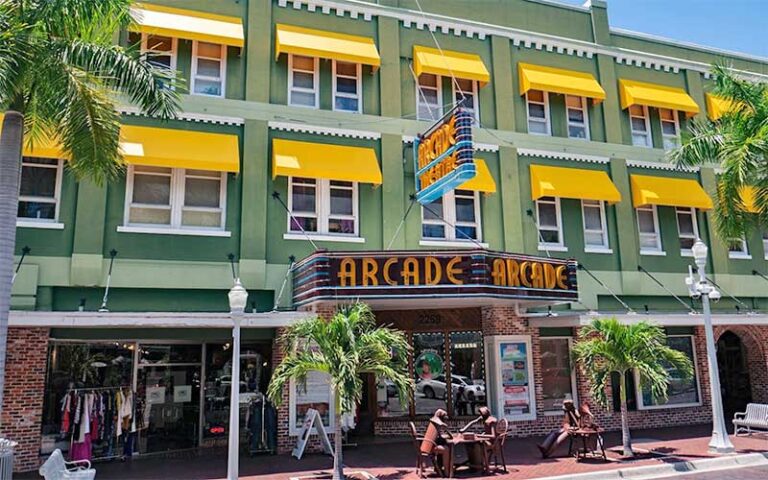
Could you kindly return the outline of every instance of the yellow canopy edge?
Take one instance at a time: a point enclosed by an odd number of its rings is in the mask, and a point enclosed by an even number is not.
[[[25,138],[23,151],[22,155],[27,157],[61,159],[67,159],[63,152],[61,145],[57,140],[48,138],[40,139],[35,142],[33,148],[30,148],[26,138]],[[0,113],[0,136],[2,133],[2,125],[4,117],[4,113]]]
[[[275,139],[272,144],[273,152],[273,166],[272,173],[273,179],[280,176],[302,177],[366,183],[378,185],[382,184],[382,175],[375,151],[370,148],[345,146]]]
[[[239,141],[236,135],[196,132],[172,129],[124,125],[121,130],[121,146],[125,162],[129,164],[163,167],[230,172],[239,172],[240,166]]]
[[[605,92],[592,74],[524,63],[519,63],[520,94],[523,95],[530,90],[538,90],[555,93],[579,96],[593,99],[596,104],[607,98]]]
[[[495,181],[485,161],[481,159],[474,159],[476,167],[476,176],[463,184],[457,189],[466,190],[477,191],[485,193],[496,193],[497,189]]]
[[[725,114],[734,109],[735,105],[730,101],[709,93],[705,94],[708,116],[712,121],[716,121],[722,117]]]
[[[664,108],[686,112],[687,116],[691,116],[699,113],[700,109],[692,97],[687,94],[683,89],[679,88],[647,83],[624,79],[620,79],[620,89],[621,105],[623,109],[628,108],[633,105],[641,105],[659,108]]]
[[[697,181],[689,179],[672,178],[640,175],[631,175],[631,182],[633,202],[634,207],[653,205],[696,208],[703,210],[713,209],[713,201]]]
[[[369,65],[376,69],[381,65],[380,55],[372,38],[282,24],[276,24],[276,38],[275,53],[276,59],[282,54],[294,54],[312,57],[316,57]]]
[[[153,35],[158,35],[202,41],[239,47],[243,47],[245,43],[244,29],[240,18],[213,14],[197,11],[146,4],[135,4],[130,10],[131,16],[136,24],[129,27],[130,30]]]
[[[543,197],[554,197],[589,200],[598,200],[613,203],[621,201],[621,194],[611,180],[607,173],[602,171],[573,168],[557,167],[538,165],[530,165],[532,199],[536,200]]]
[[[477,81],[482,86],[490,82],[490,74],[479,55],[445,50],[440,50],[423,46],[413,46],[414,72],[417,77],[424,73],[439,75]]]

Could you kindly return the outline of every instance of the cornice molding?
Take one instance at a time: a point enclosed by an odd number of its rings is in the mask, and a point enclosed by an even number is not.
[[[424,12],[384,6],[353,0],[278,0],[278,7],[299,9],[305,8],[311,12],[320,12],[327,15],[334,14],[340,17],[348,16],[354,19],[361,18],[367,21],[379,16],[398,19],[405,28],[412,28],[451,35],[483,40],[492,35],[508,38],[514,46],[580,57],[593,58],[596,53],[614,58],[617,63],[637,66],[637,67],[677,73],[682,69],[696,71],[709,78],[710,64],[656,54],[600,45],[590,42],[523,30],[460,19]],[[768,81],[768,74],[733,69],[746,79]],[[685,48],[693,48],[709,54],[730,54],[722,51],[684,44]],[[654,40],[669,44],[661,39]],[[616,32],[620,34],[626,34],[622,31]]]
[[[700,171],[700,167],[679,167],[668,163],[654,162],[635,160],[631,160],[627,159],[627,166],[629,167],[642,168],[659,170],[672,171],[691,173],[696,173]]]
[[[547,150],[524,148],[517,148],[518,155],[522,155],[539,158],[557,159],[593,163],[606,164],[610,161],[609,157],[593,155],[581,154],[569,152]]]
[[[268,127],[273,130],[294,132],[315,134],[346,138],[351,138],[371,140],[379,140],[381,137],[381,133],[377,132],[337,128],[320,126],[298,123],[269,121]]]
[[[213,124],[235,126],[241,126],[245,124],[245,119],[240,117],[221,116],[195,113],[185,112],[178,112],[176,120],[181,120],[191,122]],[[139,108],[127,106],[117,107],[118,112],[125,115],[146,117],[161,118],[157,115],[151,116],[143,114]]]
[[[477,151],[488,152],[495,153],[499,151],[499,145],[492,144],[478,143],[474,143],[474,150]],[[402,140],[404,144],[413,144],[415,137],[410,135],[403,135]]]

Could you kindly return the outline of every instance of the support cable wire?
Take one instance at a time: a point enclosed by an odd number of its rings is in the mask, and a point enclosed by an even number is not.
[[[765,280],[768,281],[768,276],[756,270],[752,270],[752,274],[755,275],[759,276]]]
[[[602,287],[618,302],[626,309],[628,314],[635,314],[636,312],[626,303],[617,296],[613,290],[600,280],[588,269],[583,264],[579,263],[577,268],[584,271],[586,273],[595,281]]]
[[[748,313],[755,313],[754,309],[747,304],[741,300],[737,298],[725,290],[713,280],[705,275],[705,280],[716,287],[722,293],[747,309]],[[694,267],[697,271],[698,274],[698,268]]]
[[[536,229],[540,248],[543,248],[548,258],[551,258],[551,255],[546,242],[545,242],[538,223],[536,216],[533,211],[534,210],[528,209],[527,214],[532,220]]]
[[[18,274],[22,266],[26,256],[31,252],[31,248],[28,246],[24,246],[22,249],[22,253],[18,264],[13,274],[11,284],[12,285],[14,284]]]
[[[106,282],[105,291],[101,307],[97,310],[100,312],[107,312],[109,311],[107,307],[109,293],[112,273],[114,261],[117,254],[117,250],[113,249],[109,251],[110,257],[110,263]]]
[[[281,198],[279,192],[273,191],[272,198],[278,201],[283,207],[289,215],[294,224],[298,226],[301,232],[313,247],[314,251],[319,249],[309,234],[305,231],[300,222],[296,218]]]
[[[637,265],[637,270],[646,274],[650,278],[658,285],[687,309],[692,314],[698,314],[698,311],[691,306],[674,293],[663,284],[655,277],[643,267],[641,265]]]
[[[227,256],[231,266],[232,276],[234,282],[237,278],[237,276],[235,268],[235,257],[234,253],[229,253]]]
[[[454,229],[454,231],[459,233],[463,236],[468,240],[475,244],[479,249],[486,249],[477,239],[471,237],[467,234],[461,230],[457,229],[456,225],[452,224],[444,219],[441,215],[439,215],[433,210],[425,204],[422,204],[422,207],[439,219],[445,224]]]
[[[391,250],[392,245],[399,234],[416,201],[415,195],[410,195],[410,203],[396,230],[386,248],[386,250]]]
[[[289,258],[290,263],[285,275],[280,289],[277,298],[275,299],[275,303],[273,307],[273,312],[278,311],[280,302],[282,298],[289,277],[293,272],[296,261],[296,257],[292,255]]]

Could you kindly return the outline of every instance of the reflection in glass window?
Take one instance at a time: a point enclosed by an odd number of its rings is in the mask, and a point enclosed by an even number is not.
[[[417,91],[417,119],[420,120],[436,121],[442,117],[442,112],[441,83],[442,77],[431,74],[423,74],[418,78]]]
[[[318,108],[319,95],[318,94],[318,59],[313,57],[309,57],[297,55],[289,55],[289,80],[288,105],[313,108]]]
[[[23,157],[21,174],[17,218],[45,222],[53,222],[57,220],[57,216],[62,169],[62,162],[57,159]]]
[[[334,110],[358,113],[362,112],[361,91],[361,65],[352,63],[333,60],[334,78]]]
[[[562,411],[563,400],[574,400],[574,389],[570,357],[570,338],[541,338],[540,345],[541,356],[543,411]]]
[[[585,97],[566,95],[566,102],[568,126],[568,134],[569,138],[584,139],[589,139],[589,134],[587,100]]]
[[[666,366],[670,378],[668,387],[666,400],[662,398],[653,397],[649,389],[643,386],[641,398],[644,407],[696,404],[700,403],[698,388],[698,380],[694,367],[694,375],[690,378],[686,380],[682,379],[677,370],[670,366]],[[685,354],[695,366],[696,361],[692,336],[669,336],[667,339],[667,345],[672,348]]]
[[[647,205],[636,208],[638,227],[638,231],[640,247],[641,252],[660,252],[662,247],[657,214],[657,210],[655,205]]]
[[[220,97],[224,96],[224,84],[226,56],[226,46],[224,45],[199,41],[195,41],[193,47],[193,61],[192,90],[193,94],[206,95]]]
[[[548,93],[537,90],[531,90],[526,93],[528,125],[528,133],[543,135],[550,135],[551,133],[549,118],[548,97]]]
[[[484,368],[483,345],[482,332],[451,332],[450,339],[451,385],[452,403],[454,416],[476,415],[478,407],[487,405]]]
[[[543,247],[552,246],[564,246],[562,232],[562,228],[560,214],[560,199],[556,197],[542,197],[536,201],[539,236],[539,246]]]
[[[447,389],[445,373],[445,336],[441,333],[413,333],[413,364],[415,379],[415,415],[432,415],[438,408],[447,409]]]

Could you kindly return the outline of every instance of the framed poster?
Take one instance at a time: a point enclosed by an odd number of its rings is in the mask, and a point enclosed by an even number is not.
[[[319,419],[328,430],[334,428],[334,404],[328,374],[313,371],[308,373],[305,385],[298,384],[294,380],[290,380],[289,423],[290,434],[295,435],[299,434],[308,411],[312,409],[316,411]]]
[[[536,419],[535,386],[533,382],[533,368],[530,336],[496,336],[486,345],[492,358],[489,363],[494,367],[491,371],[495,377],[493,381],[496,400],[494,411],[497,415],[502,416],[510,421],[532,420]]]

